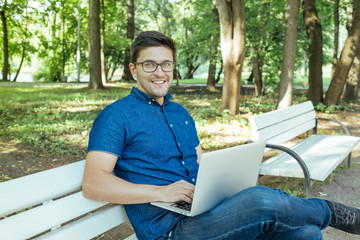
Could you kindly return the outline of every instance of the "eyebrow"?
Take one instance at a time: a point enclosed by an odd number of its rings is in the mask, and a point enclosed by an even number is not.
[[[146,59],[140,62],[143,62],[150,61],[158,63],[158,61],[151,59]],[[163,60],[159,63],[170,61],[170,62],[174,62],[174,60],[166,59],[164,60]]]

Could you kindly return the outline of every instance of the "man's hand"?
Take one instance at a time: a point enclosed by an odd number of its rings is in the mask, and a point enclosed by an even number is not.
[[[194,185],[183,180],[174,183],[166,186],[163,186],[160,190],[163,202],[174,202],[182,200],[188,202],[188,203],[192,203],[195,187]]]

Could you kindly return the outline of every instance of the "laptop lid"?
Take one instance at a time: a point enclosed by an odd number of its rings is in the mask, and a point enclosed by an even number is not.
[[[257,182],[260,167],[265,147],[265,141],[261,141],[228,148],[202,154],[200,163],[191,211],[188,211],[175,207],[173,203],[152,202],[153,205],[177,212],[184,215],[193,216],[200,214],[209,210],[225,199],[248,187],[255,186]]]

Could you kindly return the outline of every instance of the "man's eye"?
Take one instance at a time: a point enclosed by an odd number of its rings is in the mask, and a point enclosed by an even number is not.
[[[172,66],[172,63],[170,62],[166,62],[162,63],[163,68],[164,67],[168,67]]]
[[[155,66],[155,63],[151,62],[145,62],[144,65],[146,67],[150,67],[148,68],[153,67]]]

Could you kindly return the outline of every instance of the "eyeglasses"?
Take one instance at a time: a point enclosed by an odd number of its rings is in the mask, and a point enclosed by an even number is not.
[[[169,72],[173,71],[175,66],[175,62],[173,61],[165,61],[161,63],[157,63],[153,61],[146,61],[142,62],[134,62],[134,64],[141,64],[144,72],[154,72],[157,70],[158,66],[161,66],[161,69],[165,72]]]

